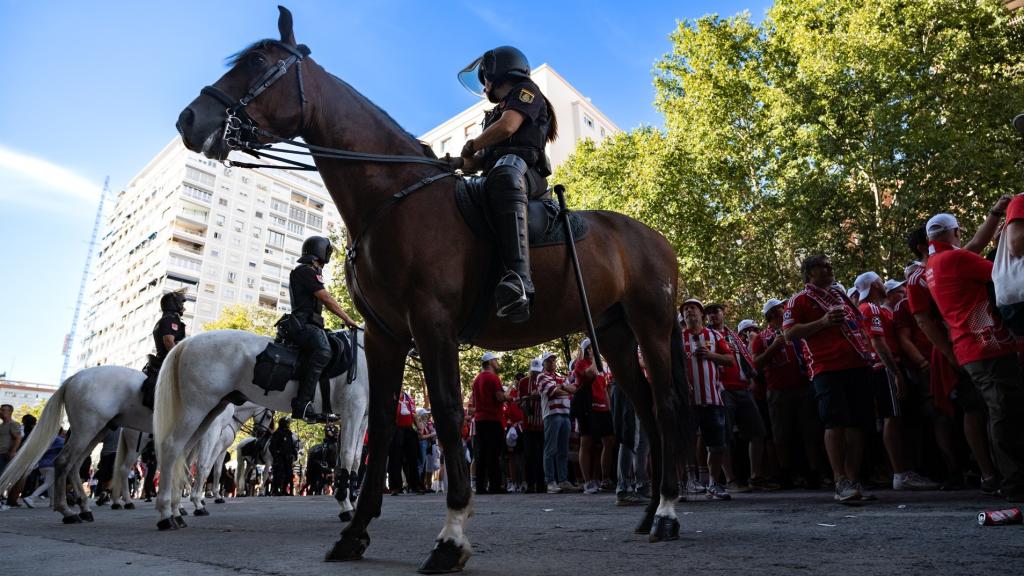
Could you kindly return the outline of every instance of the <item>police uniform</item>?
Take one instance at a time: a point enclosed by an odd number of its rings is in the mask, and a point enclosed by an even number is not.
[[[304,241],[303,254],[298,265],[291,271],[289,279],[292,311],[291,315],[303,326],[293,339],[303,352],[301,363],[303,369],[296,396],[292,402],[293,418],[317,417],[310,408],[316,388],[323,370],[331,361],[331,350],[324,327],[324,322],[322,314],[323,304],[314,294],[325,289],[321,270],[312,264],[315,259],[326,264],[333,249],[326,238],[314,236]]]
[[[164,343],[164,336],[173,336],[175,344],[181,342],[185,337],[185,324],[181,318],[184,308],[185,297],[179,293],[168,293],[161,297],[160,304],[163,315],[155,326],[152,333],[155,346],[155,354],[149,355],[149,361],[143,370],[147,377],[142,386],[142,404],[152,410],[154,403],[154,397],[156,381],[162,363],[171,350]]]
[[[170,351],[164,344],[163,337],[167,335],[173,336],[176,344],[185,338],[185,325],[178,313],[174,312],[165,312],[156,325],[153,331],[157,359],[163,360]]]
[[[515,133],[505,141],[483,149],[483,171],[489,174],[501,158],[510,153],[522,159],[528,168],[527,179],[529,198],[539,198],[547,193],[546,177],[550,175],[550,170],[544,150],[550,123],[550,117],[546,100],[535,83],[529,79],[520,79],[498,105],[485,114],[483,128],[486,129],[497,122],[507,110],[513,110],[523,115],[523,121]]]

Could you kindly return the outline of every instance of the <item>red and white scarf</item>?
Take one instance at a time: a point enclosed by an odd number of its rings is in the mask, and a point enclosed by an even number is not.
[[[808,297],[819,305],[827,314],[830,309],[838,306],[843,308],[845,321],[838,326],[842,334],[858,354],[867,361],[873,362],[874,354],[867,337],[863,331],[862,322],[862,314],[844,292],[833,286],[823,289],[809,283],[805,286]]]

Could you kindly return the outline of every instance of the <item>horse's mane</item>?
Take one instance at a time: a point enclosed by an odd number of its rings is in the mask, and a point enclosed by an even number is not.
[[[348,89],[374,108],[403,134],[420,148],[425,155],[430,158],[436,158],[436,154],[428,144],[422,142],[405,129],[384,110],[342,79],[328,72],[329,76]],[[278,40],[267,38],[255,42],[228,57],[227,62],[228,66],[234,66],[248,55],[252,50],[265,50],[274,47],[287,50],[284,44]]]

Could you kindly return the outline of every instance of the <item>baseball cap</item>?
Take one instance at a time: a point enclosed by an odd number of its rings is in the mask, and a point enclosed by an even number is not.
[[[880,276],[876,273],[871,271],[860,274],[856,279],[854,283],[854,287],[858,293],[860,299],[862,300],[866,299],[870,292],[871,286],[876,282],[880,282],[881,280]]]
[[[591,346],[591,342],[590,338],[586,338],[581,342],[580,347],[581,352],[585,350]]]
[[[852,287],[847,290],[846,291],[847,297],[851,298],[857,293],[857,289],[854,287]]]
[[[953,215],[946,213],[941,213],[935,215],[928,220],[926,227],[928,238],[931,239],[941,234],[946,231],[951,230],[958,229],[959,225],[957,220]]]
[[[530,360],[530,372],[543,372],[543,361],[541,357],[537,357]]]
[[[905,285],[906,281],[898,281],[894,279],[888,279],[884,284],[886,294]]]
[[[769,311],[778,306],[784,304],[784,302],[778,299],[772,299],[769,300],[763,305],[762,310],[762,315],[767,315]]]
[[[737,328],[737,332],[741,333],[748,329],[757,327],[756,323],[750,319],[743,319],[739,324]]]
[[[556,357],[557,359],[557,354],[554,352],[546,352],[541,354],[541,360],[542,364],[552,357]]]
[[[725,304],[716,302],[709,304],[704,308],[706,312],[710,312],[716,310],[725,310],[726,308]]]
[[[497,359],[500,357],[495,353],[490,351],[486,351],[483,355],[481,359],[481,362],[486,362],[492,360]]]

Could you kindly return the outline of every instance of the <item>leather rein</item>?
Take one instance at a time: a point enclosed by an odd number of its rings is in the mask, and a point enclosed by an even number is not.
[[[202,88],[201,94],[212,97],[226,106],[226,119],[221,137],[228,150],[237,150],[256,157],[279,161],[285,164],[259,164],[224,160],[225,165],[252,169],[271,168],[285,170],[317,171],[317,166],[279,156],[280,153],[325,158],[350,162],[404,164],[414,163],[432,165],[445,171],[422,179],[394,194],[370,213],[358,234],[351,235],[345,262],[354,298],[362,303],[369,317],[385,333],[395,341],[402,342],[407,340],[398,337],[372,308],[360,288],[356,273],[356,257],[359,244],[383,215],[412,193],[445,178],[457,176],[445,160],[421,156],[376,154],[324,147],[278,136],[260,127],[246,112],[246,108],[255,98],[288,73],[289,68],[295,66],[300,109],[298,133],[305,127],[305,108],[308,101],[305,95],[302,74],[302,63],[310,51],[304,44],[296,47],[282,43],[276,44],[291,53],[289,57],[270,66],[251,84],[245,95],[236,100],[219,88],[209,85]],[[272,148],[274,143],[291,145],[303,150]],[[261,143],[261,139],[269,140],[271,144]]]

